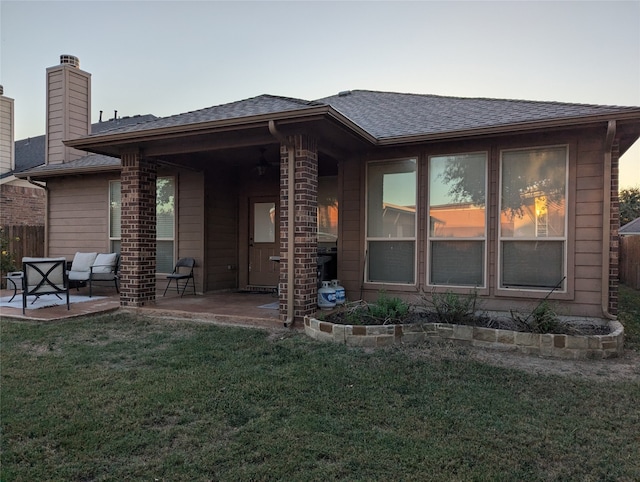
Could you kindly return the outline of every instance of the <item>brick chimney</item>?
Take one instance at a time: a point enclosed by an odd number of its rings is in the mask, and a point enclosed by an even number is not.
[[[47,97],[46,130],[46,164],[59,164],[71,161],[83,156],[85,152],[64,146],[62,141],[89,135],[91,126],[90,112],[91,86],[91,74],[80,70],[78,57],[69,55],[60,55],[60,65],[48,68],[46,72]]]
[[[14,132],[14,99],[4,96],[3,88],[0,84],[0,175],[15,170]]]

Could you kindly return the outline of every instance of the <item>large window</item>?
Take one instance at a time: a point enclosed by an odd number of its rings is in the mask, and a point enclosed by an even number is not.
[[[369,282],[415,284],[416,196],[416,159],[396,161],[375,162],[368,164],[367,181],[367,261],[366,280]]]
[[[175,221],[175,183],[172,177],[157,178],[156,187],[156,262],[156,271],[162,273],[170,273],[174,266],[174,243]],[[109,235],[112,251],[121,252],[121,181],[111,181],[109,189],[110,198],[109,221]]]
[[[500,288],[541,289],[547,290],[555,287],[564,291],[564,278],[566,274],[566,206],[568,149],[564,146],[533,149],[503,151],[501,163],[500,230]]]
[[[463,154],[431,157],[429,161],[429,229],[428,233],[429,255],[428,284],[432,285],[485,287],[486,193],[486,173],[487,157],[486,153]]]

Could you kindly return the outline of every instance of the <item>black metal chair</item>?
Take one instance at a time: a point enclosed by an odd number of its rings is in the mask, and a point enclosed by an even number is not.
[[[27,305],[27,296],[33,295],[37,298],[43,295],[50,294],[55,294],[59,299],[61,294],[66,295],[66,301],[68,311],[69,309],[69,292],[65,258],[23,258],[23,290],[22,294],[23,300],[23,315]]]
[[[168,282],[163,295],[164,297],[173,280],[175,281],[176,287],[176,291],[180,294],[179,286],[181,282],[185,282],[182,288],[181,297],[182,297],[190,280],[193,286],[193,294],[196,295],[195,287],[195,283],[193,270],[195,266],[195,258],[180,258],[176,264],[172,273],[167,276]]]

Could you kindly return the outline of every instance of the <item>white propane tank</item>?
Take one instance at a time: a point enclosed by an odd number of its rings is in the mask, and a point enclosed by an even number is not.
[[[322,287],[318,291],[318,305],[321,309],[326,310],[333,309],[336,305],[336,290],[330,286],[330,281],[322,281]]]
[[[345,289],[344,287],[340,285],[340,281],[336,279],[335,279],[331,281],[331,286],[336,292],[336,305],[340,305],[344,304],[346,300]]]

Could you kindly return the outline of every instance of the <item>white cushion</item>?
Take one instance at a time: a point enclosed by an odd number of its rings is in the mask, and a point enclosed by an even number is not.
[[[62,263],[57,269],[52,271],[47,275],[47,279],[56,286],[57,289],[64,290],[64,271],[66,260],[65,258],[42,258],[24,257],[21,261],[26,262],[37,263],[38,267],[43,273],[47,273],[53,267],[54,263]],[[53,292],[51,287],[47,282],[38,288],[38,284],[43,280],[42,274],[32,266],[27,266],[24,274],[27,278],[28,283],[27,292],[35,294],[39,292]],[[37,286],[38,291],[33,291]]]
[[[97,256],[93,264],[92,274],[101,273],[111,273],[115,266],[117,253],[109,253],[105,254],[100,252]]]
[[[82,272],[89,272],[91,267],[94,263],[98,253],[87,253],[77,252],[74,257],[71,268],[71,271]]]

